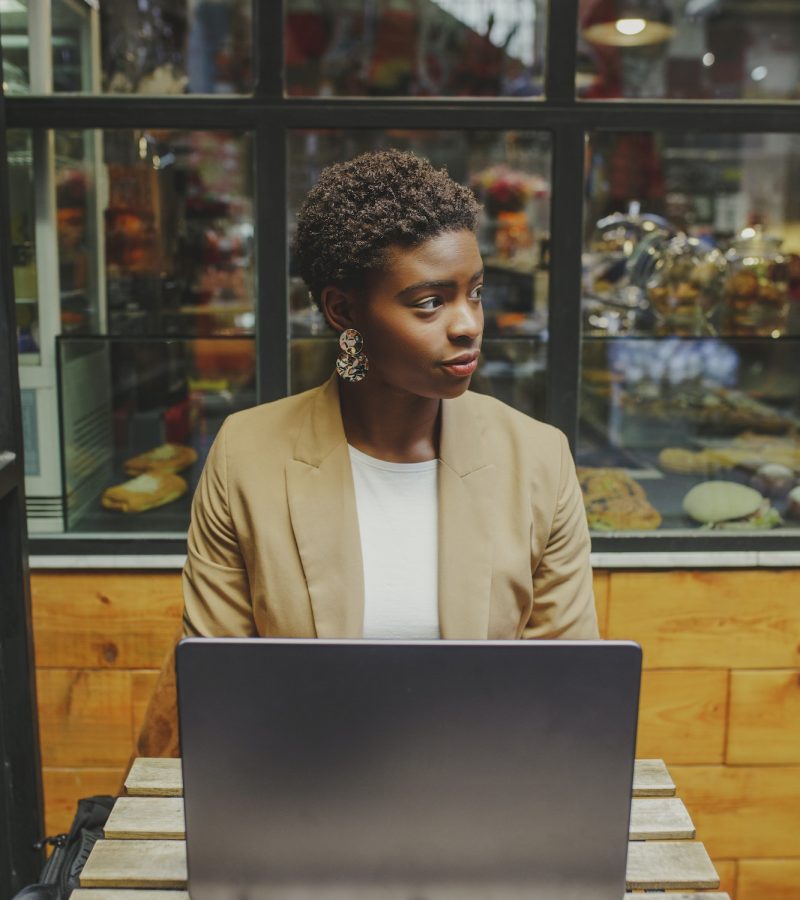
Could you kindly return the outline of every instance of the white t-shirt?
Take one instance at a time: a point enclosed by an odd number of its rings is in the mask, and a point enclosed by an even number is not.
[[[436,639],[440,637],[438,610],[438,543],[437,460],[414,463],[393,463],[371,457],[349,445],[361,542],[364,578],[364,639]]]

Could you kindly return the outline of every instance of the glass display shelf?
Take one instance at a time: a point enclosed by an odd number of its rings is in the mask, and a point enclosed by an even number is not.
[[[210,446],[222,422],[231,413],[255,405],[255,343],[253,337],[188,338],[61,337],[57,339],[65,534],[167,534],[183,538],[188,527],[191,500]]]
[[[643,535],[693,538],[764,534],[800,536],[800,336],[767,337],[586,337],[583,344],[579,424],[576,457],[591,529],[598,534]]]

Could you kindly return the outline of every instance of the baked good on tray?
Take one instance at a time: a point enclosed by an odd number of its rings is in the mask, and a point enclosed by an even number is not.
[[[647,382],[619,389],[616,401],[628,415],[662,421],[678,418],[695,425],[702,433],[726,435],[743,429],[756,430],[763,433],[780,434],[796,432],[798,423],[795,419],[750,396],[746,392],[705,384],[679,384],[666,391]]]
[[[783,523],[779,513],[761,493],[751,487],[735,482],[719,480],[703,482],[692,487],[683,499],[683,509],[691,518],[707,527],[730,529],[770,529]]]
[[[171,472],[146,472],[124,483],[107,488],[103,493],[101,501],[103,507],[125,513],[138,513],[167,504],[181,497],[188,489],[186,480]]]
[[[660,513],[650,504],[642,486],[623,469],[608,468],[578,467],[578,475],[584,499],[585,508],[590,529],[600,531],[618,531],[651,530],[658,528],[662,520]]]
[[[170,443],[166,443],[125,461],[124,468],[126,474],[135,475],[145,472],[179,472],[194,463],[197,459],[197,454],[192,448],[185,445]]]
[[[782,436],[759,434],[747,431],[724,443],[694,451],[683,448],[666,448],[660,452],[658,459],[659,466],[666,471],[684,474],[713,474],[724,469],[743,468],[754,472],[767,464],[778,465],[800,474],[800,437],[793,435]]]

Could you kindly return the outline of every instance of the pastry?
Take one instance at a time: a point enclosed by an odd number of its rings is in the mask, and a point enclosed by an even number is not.
[[[124,483],[106,489],[101,498],[102,507],[126,513],[142,512],[171,502],[182,496],[188,489],[186,480],[171,472],[149,472],[138,476]]]
[[[726,481],[707,481],[694,486],[685,496],[683,502],[683,509],[694,520],[710,527],[753,529],[758,528],[771,528],[782,523],[780,516],[767,499],[754,489],[736,482]]]
[[[190,447],[184,445],[169,443],[165,443],[151,450],[127,460],[124,464],[125,474],[134,475],[146,472],[179,472],[194,463],[197,459],[197,453]]]
[[[624,469],[578,467],[578,474],[590,529],[599,531],[636,530],[652,530],[658,528],[662,520],[658,511],[651,506],[643,489]]]
[[[759,467],[751,481],[752,487],[768,497],[779,498],[786,495],[795,486],[795,476],[792,469],[777,463],[768,463]]]
[[[683,474],[712,474],[727,466],[724,455],[710,450],[693,451],[681,448],[666,448],[659,453],[658,460],[659,466],[666,471]]]

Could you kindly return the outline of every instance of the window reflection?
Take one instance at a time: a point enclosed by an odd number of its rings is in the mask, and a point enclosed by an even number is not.
[[[499,4],[486,0],[429,0],[409,4],[380,0],[366,2],[318,0],[288,0],[284,51],[289,95],[414,96],[538,96],[542,94],[546,3],[542,0],[512,0]]]
[[[766,3],[754,0],[731,3],[720,0],[581,0],[579,18],[577,95],[588,99],[625,98],[793,100],[800,98],[800,59],[796,50],[800,39],[800,6],[792,2]]]
[[[50,19],[28,15],[29,0],[4,0],[0,5],[4,66],[3,77],[6,93],[101,92],[151,95],[245,93],[252,89],[252,0],[179,0],[172,2],[121,0],[101,3],[70,0],[52,0]],[[34,48],[49,48],[52,55],[52,82],[44,82],[48,70],[41,67],[30,73],[28,59]]]

